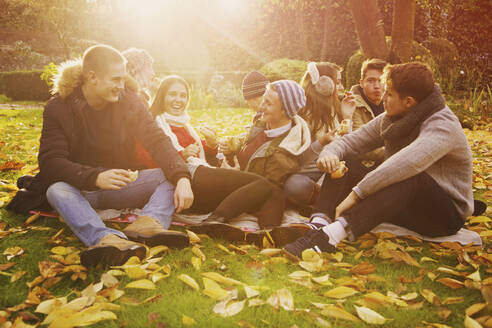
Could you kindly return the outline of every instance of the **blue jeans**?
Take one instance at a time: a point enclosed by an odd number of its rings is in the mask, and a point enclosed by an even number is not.
[[[83,243],[88,246],[96,245],[106,234],[114,234],[123,238],[127,238],[121,231],[106,227],[94,209],[106,209],[143,208],[140,215],[146,215],[157,219],[166,230],[170,225],[174,209],[174,186],[167,181],[160,168],[139,171],[138,179],[119,190],[82,191],[64,182],[58,182],[51,185],[48,189],[46,195],[49,203],[61,216],[64,221]]]

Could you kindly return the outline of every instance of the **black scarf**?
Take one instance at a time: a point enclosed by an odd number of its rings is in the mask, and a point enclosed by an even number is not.
[[[402,117],[392,118],[387,115],[384,116],[381,125],[381,135],[384,140],[385,148],[385,157],[386,159],[394,154],[415,140],[419,134],[421,124],[429,117],[433,114],[445,108],[446,104],[439,86],[435,85],[433,92]]]

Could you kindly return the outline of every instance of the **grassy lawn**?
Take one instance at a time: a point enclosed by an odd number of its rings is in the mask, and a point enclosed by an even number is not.
[[[141,263],[131,263],[121,268],[96,268],[86,272],[78,263],[78,254],[84,247],[64,224],[56,219],[43,217],[23,228],[26,217],[8,212],[0,207],[0,327],[9,327],[7,321],[20,323],[20,318],[34,327],[49,316],[35,311],[41,302],[46,313],[58,310],[60,315],[49,327],[70,327],[78,322],[94,323],[93,327],[178,327],[190,325],[201,327],[370,327],[368,322],[385,322],[373,313],[363,316],[369,307],[387,319],[382,327],[473,327],[475,320],[488,327],[492,327],[492,316],[491,187],[492,122],[466,131],[474,153],[475,196],[489,204],[486,216],[468,219],[466,227],[480,233],[484,242],[483,248],[448,243],[434,244],[411,238],[398,238],[387,233],[366,235],[355,242],[342,244],[338,254],[306,257],[304,262],[295,263],[272,250],[271,254],[250,245],[231,245],[225,241],[213,240],[201,235],[194,245],[179,251],[155,248],[149,251],[149,258]],[[0,203],[3,207],[15,193],[15,180],[21,175],[36,172],[38,144],[42,123],[42,108],[16,110],[0,109]],[[190,110],[194,125],[211,125],[221,137],[243,133],[253,116],[252,112],[242,109]],[[70,301],[77,299],[71,306],[63,306],[64,300],[49,308],[45,300],[66,297]],[[234,315],[224,316],[219,314],[219,299],[232,296],[233,300],[223,304],[222,310]],[[126,287],[130,283],[150,285],[148,281],[154,281],[148,289]],[[189,276],[199,284],[197,290],[184,283]],[[208,272],[214,272],[236,281],[224,281],[213,275],[203,276]],[[7,162],[15,169],[6,170]],[[474,318],[465,320],[465,313]]]

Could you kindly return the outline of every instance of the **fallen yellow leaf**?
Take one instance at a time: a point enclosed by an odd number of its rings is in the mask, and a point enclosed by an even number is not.
[[[154,283],[151,281],[147,279],[143,279],[139,280],[136,280],[127,284],[125,288],[144,289],[153,290],[156,288]]]
[[[338,319],[357,322],[359,319],[350,313],[346,311],[342,308],[336,305],[330,304],[326,304],[326,305],[321,312],[322,315]]]
[[[198,284],[194,279],[189,276],[185,274],[180,274],[177,278],[192,288],[198,291],[200,290],[200,288]]]
[[[191,326],[196,324],[196,321],[194,319],[183,314],[182,315],[182,320],[183,326]]]
[[[388,319],[385,318],[381,315],[375,311],[365,307],[361,307],[355,306],[358,316],[364,321],[370,324],[374,324],[379,325],[385,324]]]
[[[332,298],[340,299],[352,296],[358,293],[358,291],[352,288],[344,286],[340,286],[330,290],[324,293],[323,295]]]

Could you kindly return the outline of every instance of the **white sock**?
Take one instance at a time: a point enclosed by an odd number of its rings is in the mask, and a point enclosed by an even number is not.
[[[321,224],[325,226],[329,224],[329,223],[325,218],[318,216],[314,216],[310,221],[310,223],[314,223]]]
[[[347,233],[341,222],[337,221],[335,222],[330,224],[322,228],[323,232],[327,234],[329,237],[329,243],[336,247],[338,243],[347,237]]]

